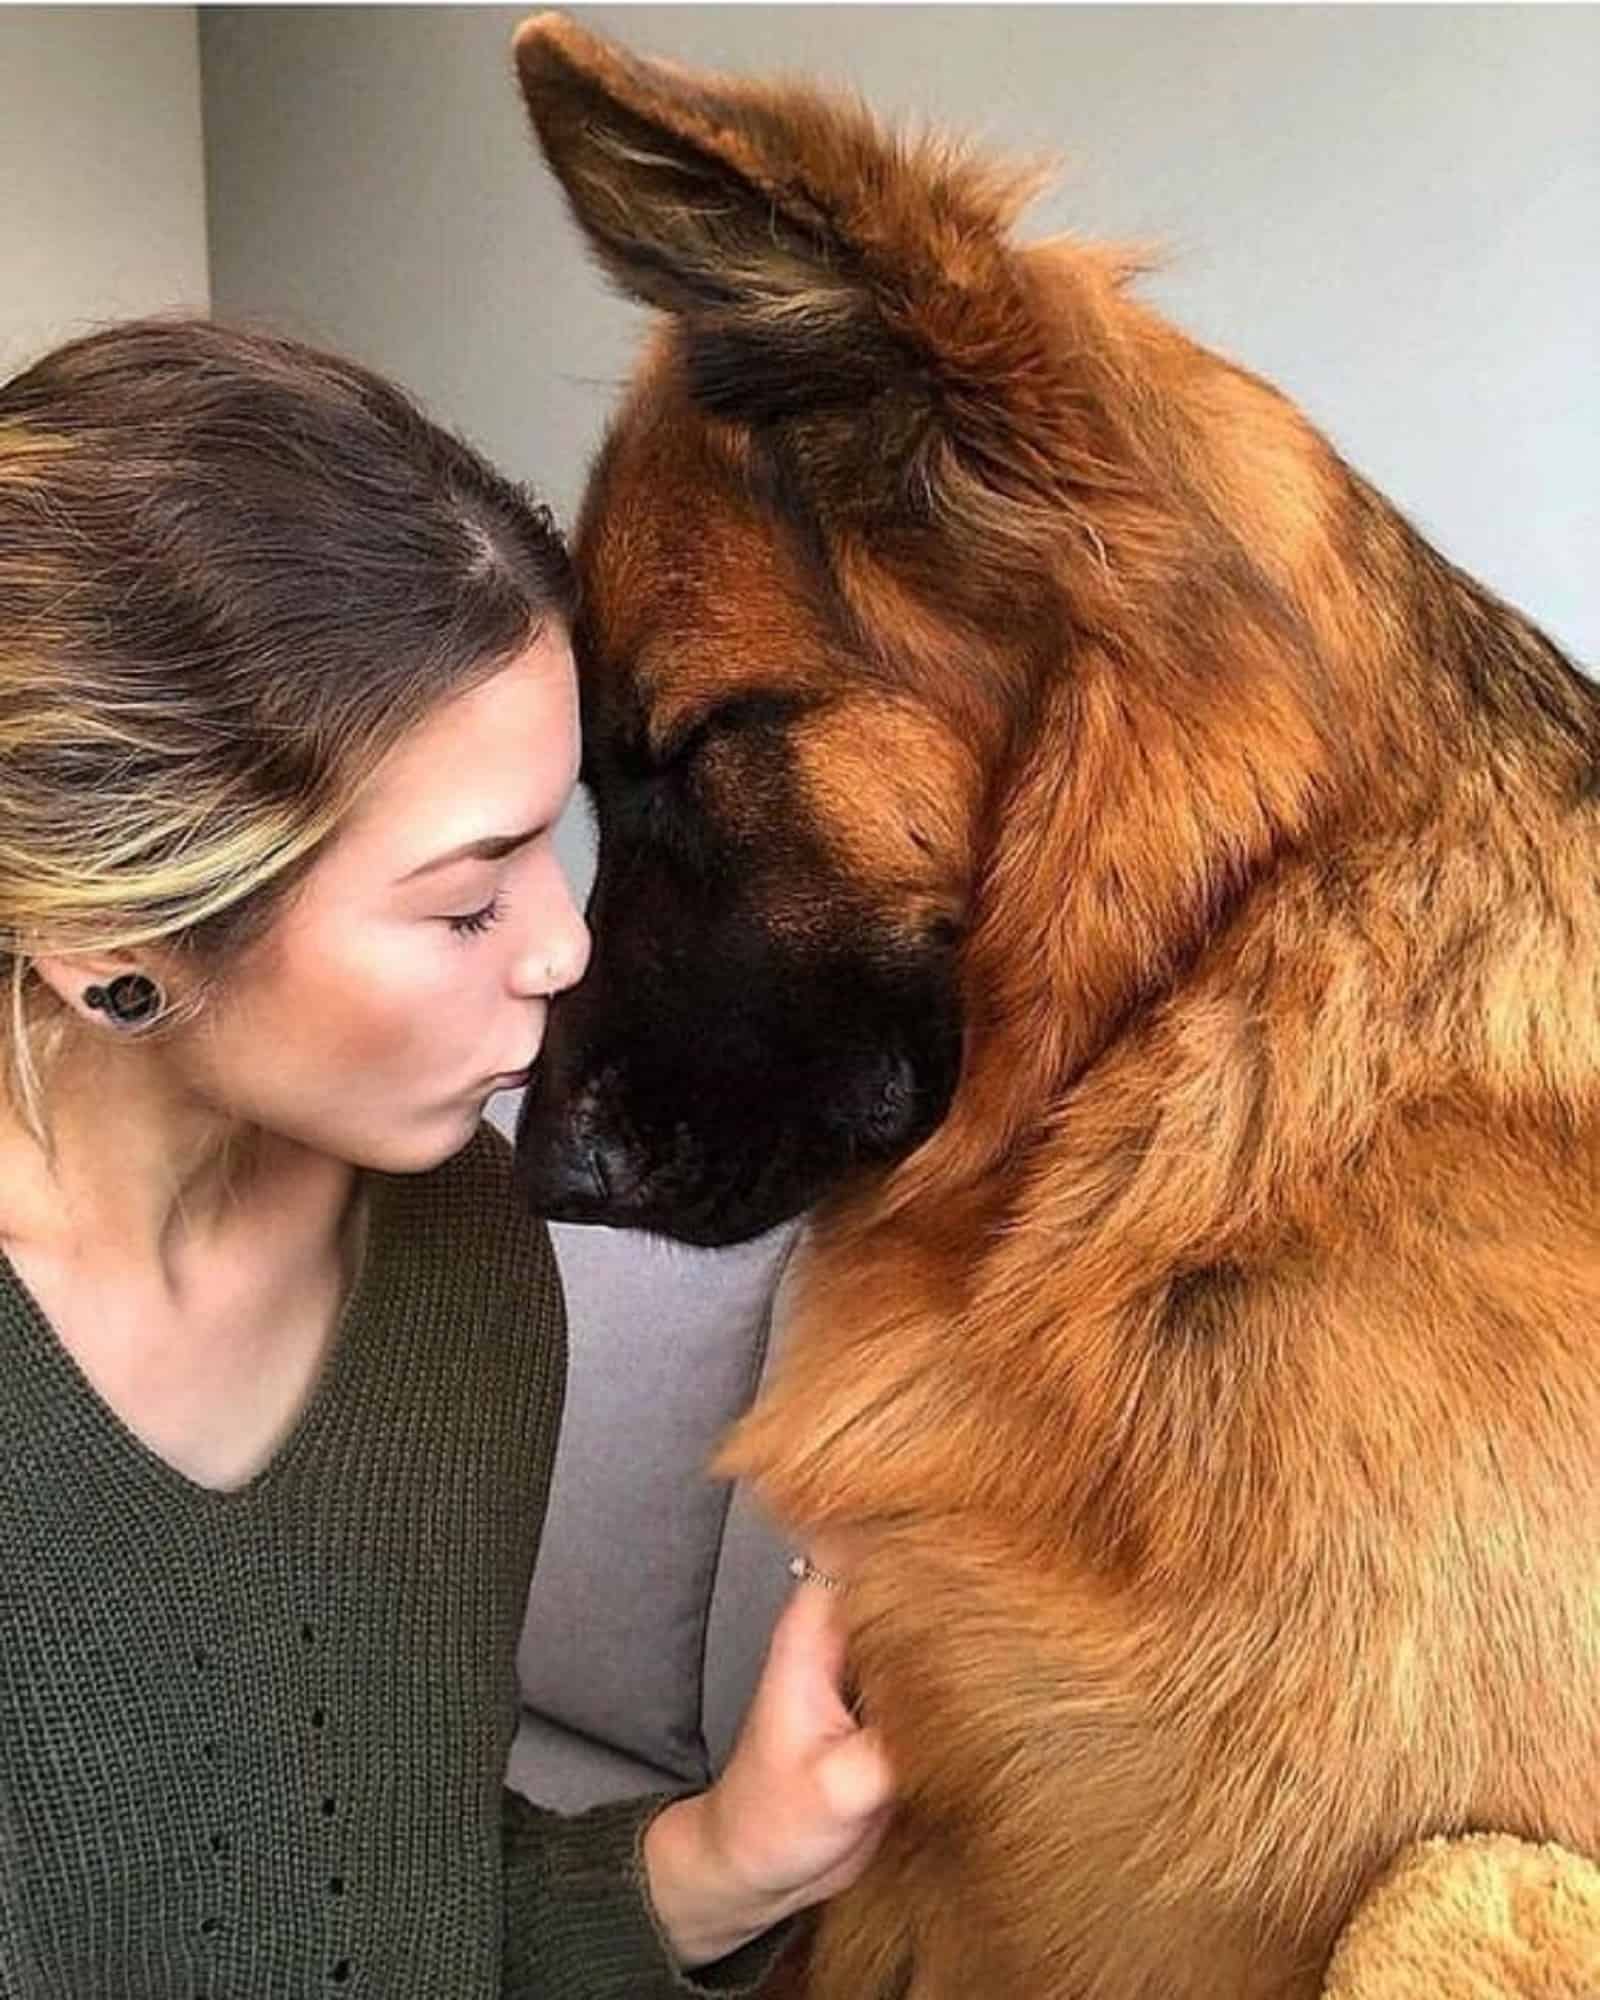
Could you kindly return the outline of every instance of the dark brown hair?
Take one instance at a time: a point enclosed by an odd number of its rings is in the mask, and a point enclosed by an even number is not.
[[[160,940],[216,966],[258,934],[337,827],[382,757],[428,711],[515,657],[550,619],[571,621],[575,585],[550,512],[373,372],[287,339],[193,319],[129,322],[58,348],[0,387],[0,975],[11,980],[10,1083],[32,1119],[38,1113],[32,1031],[48,998],[29,961],[47,950],[117,950]]]

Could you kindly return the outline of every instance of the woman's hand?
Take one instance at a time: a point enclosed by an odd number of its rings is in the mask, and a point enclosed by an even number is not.
[[[856,1879],[872,1856],[889,1816],[893,1778],[875,1732],[858,1724],[842,1697],[846,1639],[833,1592],[812,1582],[798,1587],[774,1629],[765,1669],[728,1767],[710,1791],[667,1807],[646,1829],[644,1864],[656,1912],[681,1963],[688,1968],[721,1958],[786,1916],[834,1894]]]

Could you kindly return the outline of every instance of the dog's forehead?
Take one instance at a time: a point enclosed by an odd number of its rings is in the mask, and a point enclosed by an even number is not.
[[[702,416],[659,375],[642,383],[614,423],[594,471],[577,542],[584,597],[584,671],[594,693],[627,697],[650,717],[652,733],[753,687],[824,693],[838,688],[838,643],[830,632],[823,589],[792,526],[759,499],[753,446],[739,430]]]

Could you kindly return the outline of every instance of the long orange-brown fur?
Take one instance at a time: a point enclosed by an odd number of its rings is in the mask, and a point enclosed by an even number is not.
[[[549,152],[602,247],[653,226],[652,254],[720,271],[742,341],[785,316],[827,351],[854,284],[875,287],[878,321],[939,373],[938,421],[886,404],[866,441],[826,413],[783,417],[787,474],[830,578],[832,628],[803,612],[800,568],[750,506],[762,428],[704,408],[687,289],[623,416],[585,534],[586,580],[600,625],[649,622],[668,587],[701,657],[655,674],[656,700],[691,676],[735,675],[780,632],[795,674],[853,691],[837,744],[899,740],[912,772],[883,813],[812,744],[812,803],[887,898],[960,911],[967,1047],[958,1095],[941,1130],[892,1175],[847,1188],[815,1218],[779,1377],[721,1456],[790,1524],[848,1547],[854,1671],[898,1767],[904,1808],[879,1863],[823,1920],[806,1990],[818,2000],[1293,2000],[1316,1992],[1331,1943],[1364,1884],[1416,1835],[1493,1827],[1600,1851],[1600,702],[1541,633],[1435,554],[1276,391],[1189,342],[1133,299],[1122,260],[1067,242],[1015,248],[1011,183],[935,148],[894,146],[859,112],[792,90],[675,77],[549,21],[523,34],[524,81]],[[695,237],[692,191],[673,206],[637,177],[643,132],[728,167],[780,215],[851,244],[850,267]],[[574,80],[636,121],[608,152],[561,125]],[[889,533],[880,460],[898,442],[925,505]]]

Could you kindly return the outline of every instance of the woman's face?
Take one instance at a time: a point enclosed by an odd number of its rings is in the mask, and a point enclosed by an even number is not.
[[[541,1045],[549,999],[581,978],[588,960],[589,936],[556,860],[550,834],[577,781],[579,738],[575,677],[567,634],[550,628],[513,663],[428,716],[385,760],[354,813],[284,912],[195,1028],[183,1067],[218,1108],[357,1165],[404,1173],[436,1165],[466,1144],[493,1092],[518,1086]]]

